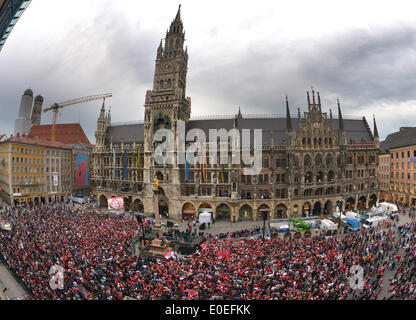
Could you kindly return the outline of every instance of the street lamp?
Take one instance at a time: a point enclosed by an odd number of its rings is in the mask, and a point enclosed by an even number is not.
[[[136,211],[135,216],[139,225],[141,225],[142,231],[142,238],[143,246],[145,246],[145,238],[144,234],[143,219],[144,218],[143,213],[137,213]]]
[[[263,227],[263,235],[262,239],[264,242],[265,236],[265,229],[266,223],[268,212],[270,212],[270,209],[261,209],[260,211],[262,215],[264,224]]]

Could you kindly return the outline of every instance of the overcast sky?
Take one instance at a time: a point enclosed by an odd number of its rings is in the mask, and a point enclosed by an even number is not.
[[[189,55],[189,70],[187,80],[187,95],[192,98],[192,115],[236,114],[240,105],[244,114],[285,114],[285,93],[289,96],[292,116],[296,116],[298,107],[306,111],[306,91],[313,87],[320,92],[324,111],[332,107],[335,115],[336,97],[340,97],[344,115],[365,116],[372,128],[372,118],[375,113],[381,139],[402,126],[415,126],[416,98],[416,1],[408,1],[349,1],[297,0],[286,1],[198,0],[155,0],[150,1],[120,0],[33,0],[19,21],[0,53],[0,132],[12,134],[23,91],[29,87],[37,94],[44,95],[44,107],[54,103],[90,95],[110,92],[114,94],[107,104],[112,107],[112,122],[143,120],[145,91],[151,89],[157,47],[175,16],[180,2]],[[95,143],[94,132],[102,101],[96,101],[64,108],[59,119],[60,123],[80,122],[92,143]],[[42,113],[42,124],[50,124],[51,114]]]

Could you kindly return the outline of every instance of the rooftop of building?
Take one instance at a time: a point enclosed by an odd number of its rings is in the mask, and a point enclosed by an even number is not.
[[[400,127],[399,131],[389,134],[385,140],[380,143],[380,150],[382,154],[387,153],[392,149],[403,147],[416,145],[416,127]]]
[[[92,147],[93,146],[90,142],[80,124],[78,123],[73,123],[69,124],[56,124],[55,140],[62,143],[67,144],[73,145],[79,142],[88,147]],[[28,136],[33,137],[37,137],[44,140],[52,140],[52,125],[33,125],[28,135]]]
[[[286,116],[266,116],[242,115],[237,121],[237,130],[248,129],[252,131],[256,129],[263,129],[263,145],[271,144],[271,137],[273,134],[273,145],[283,145],[287,128],[287,120]],[[107,130],[106,143],[130,143],[134,142],[141,143],[144,141],[144,123],[140,122],[123,123],[110,125]],[[373,135],[365,118],[353,117],[343,117],[344,128],[346,132],[348,143],[369,143],[374,141]],[[209,138],[209,129],[225,129],[229,131],[234,128],[235,116],[205,116],[203,117],[191,118],[186,127],[186,131],[193,129],[200,129],[204,131]],[[291,117],[292,129],[299,130],[299,117]],[[335,116],[332,120],[332,126],[335,131],[339,131],[339,120]],[[301,121],[306,119],[302,117]]]
[[[36,137],[32,137],[25,135],[18,135],[9,138],[0,143],[14,143],[31,145],[42,146],[51,148],[70,149],[72,148],[71,145],[55,141],[55,142],[47,140],[44,140]]]

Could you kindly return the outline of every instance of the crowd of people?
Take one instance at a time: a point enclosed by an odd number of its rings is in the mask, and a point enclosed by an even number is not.
[[[133,257],[128,253],[132,237],[138,234],[139,227],[135,219],[131,220],[109,217],[56,206],[41,205],[33,207],[10,207],[2,208],[1,218],[13,224],[12,231],[0,230],[0,257],[22,282],[33,299],[68,299],[72,300],[91,299],[110,300],[128,297],[139,299],[273,299],[376,299],[383,287],[385,270],[395,272],[390,288],[391,299],[415,299],[416,247],[415,224],[409,224],[397,229],[391,227],[380,232],[362,231],[337,237],[318,239],[281,240],[277,239],[270,240],[252,239],[251,235],[259,232],[259,228],[208,238],[198,251],[190,256],[154,259],[144,256]],[[53,265],[63,266],[64,274],[64,285],[62,289],[53,289],[50,284],[50,271]],[[362,287],[355,291],[350,284],[352,266],[361,266],[364,270]]]

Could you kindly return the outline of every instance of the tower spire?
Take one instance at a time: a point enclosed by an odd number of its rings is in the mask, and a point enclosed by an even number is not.
[[[321,105],[320,92],[317,92],[318,98],[318,103],[319,111],[322,112]]]
[[[312,91],[313,103],[314,108],[316,106],[315,97],[315,92],[313,87],[311,87]]]
[[[374,127],[374,138],[378,138],[377,139],[379,138],[378,130],[376,122],[375,115],[373,115]]]
[[[337,98],[338,107],[339,121],[339,130],[342,131],[344,130],[344,124],[341,111],[340,102],[338,96]]]
[[[286,117],[287,131],[292,131],[292,125],[290,113],[288,97],[286,93],[286,107],[287,111],[286,109],[287,114]]]
[[[100,111],[100,118],[103,119],[104,119],[105,115],[105,98],[103,98],[103,102],[102,107]]]
[[[179,6],[177,14],[175,18],[175,20],[180,21],[181,19],[181,4],[179,4]]]

